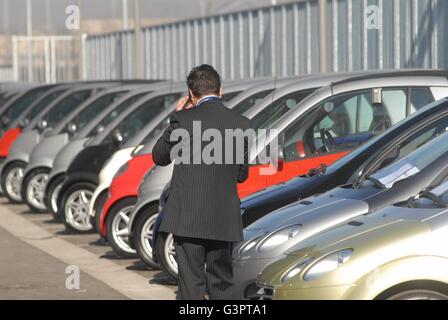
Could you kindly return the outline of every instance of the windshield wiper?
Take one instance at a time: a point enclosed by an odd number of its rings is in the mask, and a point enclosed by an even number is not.
[[[319,176],[324,175],[326,171],[328,167],[328,166],[324,164],[321,164],[320,167],[316,168],[310,169],[306,175],[306,177],[310,177],[318,175]]]
[[[448,204],[447,204],[443,201],[441,197],[435,194],[428,189],[424,189],[426,190],[421,191],[417,197],[413,197],[408,200],[408,203],[410,207],[418,207],[418,204],[416,200],[419,198],[426,198],[430,200],[439,208],[448,208]]]
[[[361,177],[353,184],[354,189],[355,188],[359,188],[358,189],[363,185],[365,181],[369,181],[371,182],[377,187],[381,189],[386,189],[387,187],[378,179],[374,178],[369,175],[365,175],[367,176]]]

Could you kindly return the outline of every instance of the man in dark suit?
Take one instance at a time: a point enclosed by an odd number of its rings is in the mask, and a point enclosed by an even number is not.
[[[165,215],[160,227],[160,232],[173,233],[176,247],[176,259],[178,266],[178,299],[202,300],[207,292],[210,299],[232,299],[233,292],[232,243],[243,240],[242,223],[240,211],[240,202],[237,192],[237,183],[244,182],[248,176],[247,152],[248,146],[246,138],[242,151],[234,147],[231,156],[225,147],[214,151],[220,153],[222,159],[232,158],[233,162],[224,161],[213,163],[208,161],[194,162],[195,158],[208,143],[198,140],[196,124],[200,124],[201,134],[209,129],[225,138],[225,131],[238,129],[245,131],[250,128],[250,120],[235,113],[224,106],[220,98],[222,92],[220,75],[210,65],[202,65],[193,69],[187,78],[189,96],[179,100],[177,111],[171,118],[170,125],[153,148],[152,154],[155,164],[163,166],[175,162],[171,185],[171,192],[165,208]],[[193,161],[178,161],[172,151],[180,146],[184,147],[178,154],[185,160],[185,152],[190,152],[186,157]],[[190,139],[176,138],[176,131],[189,134]],[[238,162],[235,155],[244,153],[244,162]]]

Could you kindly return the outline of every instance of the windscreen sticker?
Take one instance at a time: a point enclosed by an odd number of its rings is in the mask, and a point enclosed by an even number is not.
[[[432,193],[437,196],[441,196],[442,195],[448,191],[448,181],[445,182],[437,187],[431,190],[431,194]]]
[[[399,169],[384,177],[378,179],[387,189],[392,188],[395,183],[401,180],[405,179],[418,173],[419,169],[416,167],[408,163],[404,165]]]

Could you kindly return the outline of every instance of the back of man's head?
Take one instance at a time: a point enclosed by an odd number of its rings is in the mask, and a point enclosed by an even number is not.
[[[187,85],[195,97],[199,97],[207,95],[219,95],[221,87],[221,80],[220,76],[216,70],[212,66],[205,64],[192,68],[187,78]]]

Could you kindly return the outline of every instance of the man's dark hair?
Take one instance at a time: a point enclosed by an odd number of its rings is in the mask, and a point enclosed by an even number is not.
[[[197,97],[203,96],[209,94],[214,94],[219,95],[221,86],[221,80],[220,76],[216,70],[212,66],[205,64],[192,68],[187,78],[187,84],[188,88],[192,91],[193,95]]]

